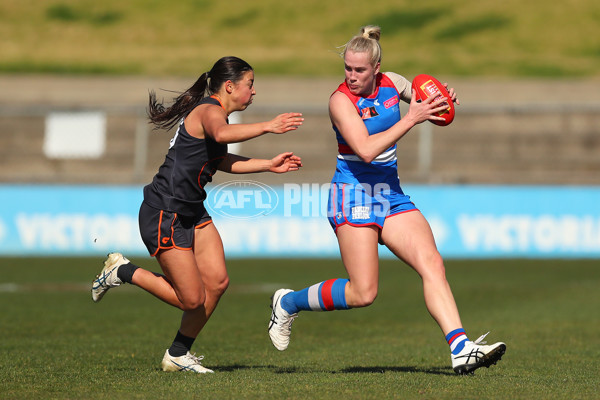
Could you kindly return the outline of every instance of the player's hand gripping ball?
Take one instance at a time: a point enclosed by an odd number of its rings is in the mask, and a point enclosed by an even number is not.
[[[439,113],[437,115],[445,119],[442,121],[429,121],[435,124],[441,126],[449,125],[453,120],[455,115],[455,108],[448,91],[445,86],[440,83],[436,78],[426,74],[420,74],[415,77],[412,82],[412,87],[416,94],[417,101],[422,101],[427,99],[432,96],[434,96],[434,100],[440,97],[445,97],[449,100],[442,104],[447,106],[447,108]]]

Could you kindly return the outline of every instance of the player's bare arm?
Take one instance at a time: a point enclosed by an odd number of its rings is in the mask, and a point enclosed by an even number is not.
[[[286,152],[280,154],[269,160],[267,159],[259,159],[251,158],[229,153],[227,155],[219,165],[218,169],[224,172],[235,174],[239,174],[263,172],[283,173],[288,172],[295,171],[302,167],[301,158],[295,155],[291,152]]]

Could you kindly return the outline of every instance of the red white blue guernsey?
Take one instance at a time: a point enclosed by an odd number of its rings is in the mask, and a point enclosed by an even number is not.
[[[396,183],[398,186],[396,143],[387,149],[369,163],[363,162],[352,150],[334,124],[334,129],[338,143],[338,151],[336,171],[332,181],[342,183],[366,183],[373,184],[385,182],[389,184]],[[367,97],[363,97],[352,94],[345,81],[340,85],[336,91],[342,92],[351,100],[362,119],[370,136],[384,131],[390,128],[400,120],[401,116],[399,106],[400,95],[393,82],[386,75],[379,73],[376,79],[377,86],[374,95]]]
[[[338,152],[336,170],[330,187],[328,207],[328,219],[334,230],[343,225],[362,226],[375,225],[382,229],[386,218],[405,212],[416,210],[415,205],[410,201],[410,197],[404,194],[400,186],[397,170],[396,144],[392,145],[370,162],[365,162],[354,153],[341,134],[338,128],[334,125],[338,144]],[[346,83],[342,83],[336,91],[342,92],[351,100],[371,136],[386,131],[402,119],[399,108],[400,94],[391,79],[384,74],[379,73],[376,78],[376,89],[373,95],[366,97],[357,96],[351,93]]]

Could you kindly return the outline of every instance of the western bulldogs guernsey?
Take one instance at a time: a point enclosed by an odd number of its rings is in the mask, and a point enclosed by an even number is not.
[[[216,172],[218,164],[223,160],[227,153],[227,145],[218,143],[208,136],[202,139],[191,136],[186,130],[182,119],[178,128],[170,143],[170,147],[164,162],[150,184],[144,187],[144,201],[149,205],[158,209],[179,213],[185,216],[198,216],[204,212],[203,202],[206,198],[205,185],[212,180],[212,176]],[[217,98],[208,97],[201,100],[198,105],[205,104],[221,105]]]
[[[397,170],[396,143],[386,150],[370,163],[363,162],[347,144],[336,126],[333,126],[338,143],[338,151],[336,171],[331,182],[346,183],[366,183],[373,184],[385,182],[399,189]],[[399,104],[400,96],[393,82],[386,75],[379,73],[376,79],[377,88],[375,94],[369,97],[362,97],[352,94],[344,81],[336,90],[345,94],[353,103],[358,113],[363,120],[370,136],[389,129],[401,119]]]

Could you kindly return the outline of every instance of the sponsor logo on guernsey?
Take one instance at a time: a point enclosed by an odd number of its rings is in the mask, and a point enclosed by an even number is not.
[[[352,219],[368,219],[369,217],[370,211],[370,207],[366,206],[356,206],[351,208]]]
[[[363,120],[378,116],[379,115],[375,107],[369,107],[361,110],[361,117]]]
[[[399,101],[398,96],[395,96],[389,99],[384,102],[384,107],[387,109],[396,105]]]

